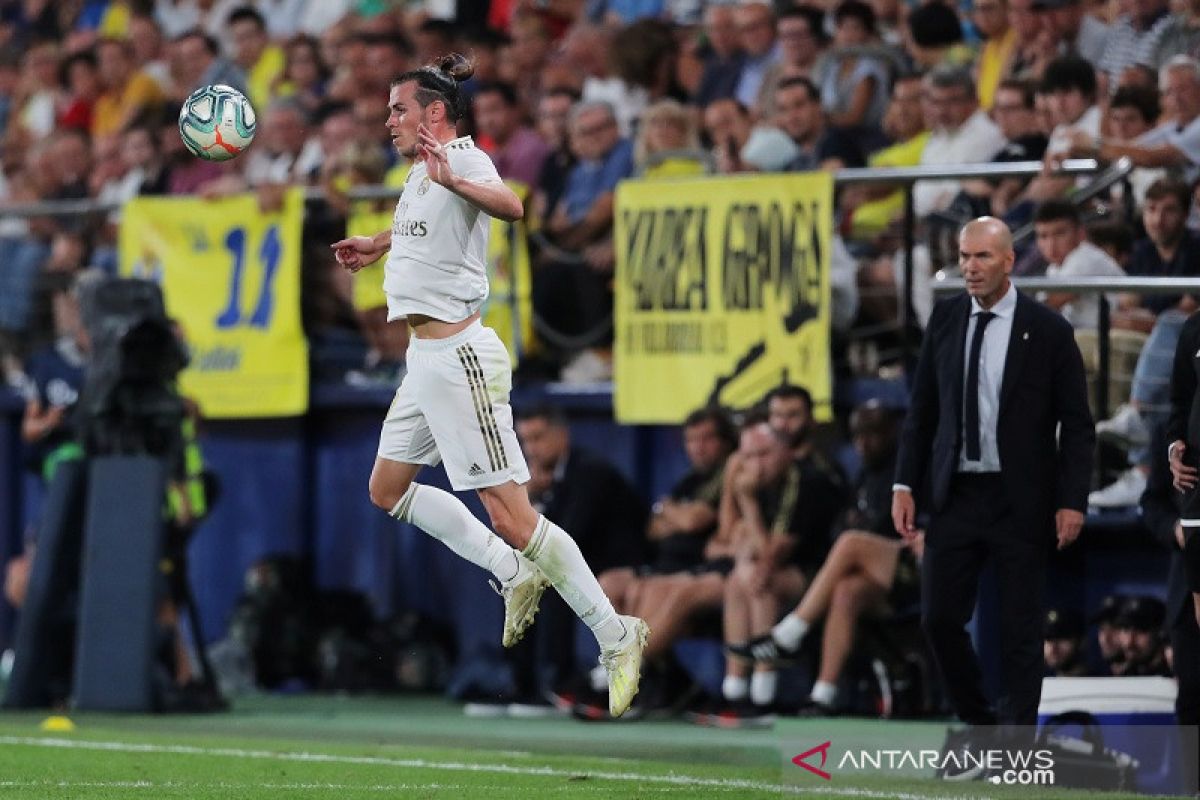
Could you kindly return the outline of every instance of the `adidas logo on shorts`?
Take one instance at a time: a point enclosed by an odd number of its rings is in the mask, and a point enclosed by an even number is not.
[[[482,469],[478,464],[472,463],[468,470],[468,475],[473,477],[474,476],[482,475],[484,471]]]

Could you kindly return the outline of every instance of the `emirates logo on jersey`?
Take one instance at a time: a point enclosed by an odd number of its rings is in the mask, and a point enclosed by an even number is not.
[[[405,237],[425,237],[427,234],[427,226],[424,220],[396,219],[394,222],[392,231],[394,235]]]

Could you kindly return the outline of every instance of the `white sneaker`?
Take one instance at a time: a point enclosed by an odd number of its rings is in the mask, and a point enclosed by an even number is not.
[[[505,616],[502,643],[505,648],[511,647],[519,642],[526,630],[533,621],[539,607],[540,598],[550,583],[538,569],[533,569],[528,577],[518,582],[501,584],[491,580],[491,585],[503,599],[505,608]]]
[[[1088,505],[1099,508],[1111,508],[1137,506],[1147,484],[1147,477],[1141,470],[1135,467],[1125,471],[1111,484],[1101,489],[1091,492],[1088,499]]]
[[[1146,446],[1150,440],[1150,431],[1139,411],[1130,404],[1123,404],[1111,418],[1100,422],[1096,424],[1096,433],[1099,439],[1134,446]]]
[[[629,707],[639,688],[642,654],[649,635],[649,627],[642,619],[631,616],[621,616],[620,619],[626,627],[625,644],[614,650],[601,652],[600,662],[608,673],[609,707],[610,715],[614,718],[620,717]]]

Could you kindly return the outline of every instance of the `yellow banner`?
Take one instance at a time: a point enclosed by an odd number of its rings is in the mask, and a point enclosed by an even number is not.
[[[308,404],[308,355],[300,317],[302,190],[288,190],[281,211],[264,214],[252,194],[211,201],[189,198],[136,198],[123,208],[119,239],[121,274],[152,279],[162,284],[168,313],[180,322],[192,354],[191,365],[181,374],[181,391],[195,400],[207,418],[277,417],[304,414]]]
[[[714,402],[741,409],[758,402],[768,390],[784,382],[805,386],[813,396],[817,419],[830,420],[830,249],[832,241],[832,178],[824,172],[678,181],[623,181],[616,191],[615,244],[617,258],[615,300],[614,399],[616,418],[621,423],[679,423],[692,410]]]
[[[520,352],[530,352],[533,344],[532,317],[532,275],[525,220],[510,224],[493,218],[489,240],[488,271],[490,294],[483,310],[483,323],[494,329],[509,350],[515,367]],[[395,202],[358,201],[352,204],[347,223],[347,236],[365,235],[372,236],[391,227]],[[356,309],[366,310],[387,304],[382,290],[385,259],[380,260],[356,273],[353,288],[353,302]],[[510,180],[505,182],[525,201],[529,188],[521,183]],[[514,302],[520,319],[519,329],[514,326],[513,312]]]

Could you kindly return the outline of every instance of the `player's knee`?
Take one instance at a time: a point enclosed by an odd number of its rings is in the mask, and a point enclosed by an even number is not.
[[[401,485],[381,480],[373,475],[369,483],[368,490],[371,502],[377,507],[386,512],[391,512],[398,504],[410,487],[411,483]]]

